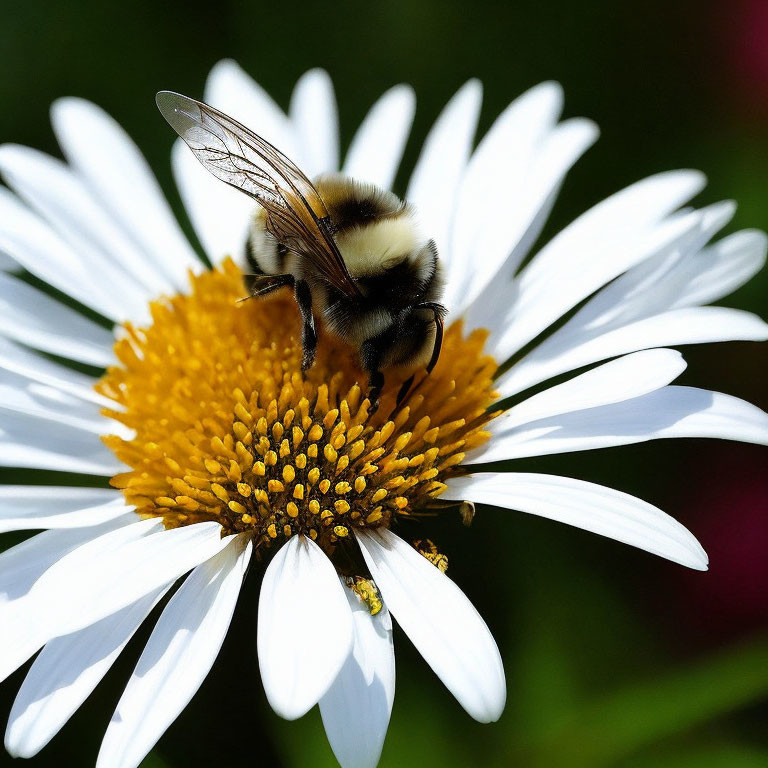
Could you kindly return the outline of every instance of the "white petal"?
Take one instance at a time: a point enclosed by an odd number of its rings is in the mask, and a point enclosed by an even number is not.
[[[60,528],[80,528],[98,525],[123,515],[131,509],[126,506],[122,492],[113,489],[45,486],[0,485],[0,532],[29,529]]]
[[[51,636],[51,630],[56,622],[55,612],[71,607],[76,596],[64,595],[64,601],[53,605],[39,598],[47,592],[41,585],[47,574],[61,562],[81,551],[92,551],[103,543],[143,535],[147,530],[146,524],[135,527],[136,516],[132,513],[99,526],[63,531],[46,531],[5,552],[0,559],[0,624],[3,628],[0,638],[0,680],[4,679],[35,653]]]
[[[90,102],[77,98],[65,98],[54,102],[51,112],[54,129],[64,154],[102,206],[110,212],[115,222],[123,229],[126,236],[152,260],[175,288],[182,290],[188,286],[188,270],[201,271],[202,265],[184,236],[155,178],[141,153],[122,128],[105,112]]]
[[[685,370],[686,364],[679,352],[667,349],[655,349],[631,354],[604,364],[533,396],[513,407],[490,424],[494,431],[499,429],[508,430],[521,424],[540,419],[626,400],[646,394],[669,384]],[[505,390],[500,386],[501,395],[505,396]]]
[[[91,401],[82,400],[57,388],[31,381],[25,376],[12,372],[0,367],[0,410],[29,415],[87,431],[100,435],[112,432],[119,432],[125,435],[132,434],[130,430],[126,431],[122,425],[101,414],[99,405]]]
[[[64,725],[90,694],[105,675],[135,632],[168,588],[164,588],[78,632],[54,639],[47,643],[32,665],[19,691],[12,708],[5,737],[5,747],[13,757],[31,757],[38,753]]]
[[[205,89],[205,101],[234,118],[271,143],[291,159],[297,158],[299,154],[295,133],[290,120],[261,86],[260,86],[232,60],[221,60],[215,64],[208,77]]]
[[[709,267],[709,260],[700,253],[700,249],[733,215],[734,207],[730,202],[715,204],[699,211],[687,211],[674,215],[664,227],[681,228],[679,236],[665,239],[655,254],[648,248],[650,255],[600,290],[559,329],[552,335],[553,339],[567,337],[571,346],[617,328],[685,304],[679,300],[685,295],[691,281],[704,279]],[[506,329],[499,334],[502,340],[510,335]],[[502,326],[508,318],[502,318]]]
[[[468,256],[473,252],[475,241],[494,220],[499,206],[512,208],[520,192],[513,186],[524,176],[541,140],[554,126],[562,109],[563,93],[558,83],[546,82],[536,86],[517,98],[502,112],[479,143],[467,165],[459,195],[459,211],[454,232],[452,249],[457,259],[460,253]],[[489,206],[494,216],[489,216]]]
[[[12,271],[18,268],[16,260],[0,250],[0,270],[7,271]]]
[[[104,407],[117,407],[117,403],[96,393],[94,389],[97,379],[53,362],[6,339],[0,337],[0,367],[29,379],[54,388],[83,400],[93,402]]]
[[[82,180],[65,164],[43,153],[23,146],[5,145],[0,150],[0,167],[9,183],[25,201],[45,219],[76,256],[76,265],[69,265],[70,270],[78,266],[84,274],[84,281],[94,289],[93,298],[107,297],[122,306],[123,296],[104,293],[104,285],[118,279],[123,289],[120,294],[128,293],[129,306],[143,302],[158,294],[171,291],[173,286],[163,277],[160,267],[127,237],[110,215],[97,201]],[[19,227],[10,222],[10,226],[18,231]]]
[[[428,135],[409,183],[406,199],[415,206],[424,235],[435,240],[440,254],[450,268],[451,256],[451,234],[459,187],[471,150],[481,105],[482,89],[479,81],[469,80],[451,99],[443,110]]]
[[[0,316],[2,320],[0,334],[32,347],[63,357],[97,366],[106,366],[115,362],[112,350],[114,339],[111,333],[76,312],[17,279],[0,273]]]
[[[385,605],[374,617],[352,591],[345,587],[345,593],[350,604],[354,623],[354,640],[352,650],[333,684],[319,702],[320,710],[325,730],[334,753],[342,768],[375,768],[379,761],[390,718],[394,698],[395,682],[395,662],[391,619]]]
[[[26,467],[107,476],[123,471],[125,467],[95,433],[46,419],[7,411],[0,423],[0,466],[15,467]]]
[[[610,488],[570,478],[541,474],[513,473],[481,473],[448,481],[445,498],[472,501],[516,510],[563,522],[631,545],[697,570],[706,570],[708,562],[706,554],[697,540],[686,528],[659,509],[637,498]]]
[[[690,387],[668,386],[644,396],[614,404],[575,412],[533,422],[494,439],[480,456],[484,462],[593,449],[629,444],[664,438],[697,437],[719,438],[768,445],[768,415],[750,403],[724,394]]]
[[[257,204],[249,197],[212,176],[197,160],[183,141],[179,139],[173,144],[172,157],[172,169],[182,199],[196,233],[212,263],[217,264],[229,256],[242,266],[245,262],[245,252],[250,222]]]
[[[406,85],[398,85],[385,92],[370,109],[354,136],[346,156],[343,173],[353,178],[369,182],[385,189],[391,189],[406,145],[412,124],[415,108],[415,96],[411,87]]]
[[[506,686],[501,658],[495,642],[486,624],[458,586],[411,546],[387,529],[357,532],[357,538],[366,562],[389,609],[415,646],[446,686],[470,715],[480,722],[491,722],[500,718],[506,699]]]
[[[47,569],[80,546],[104,534],[117,529],[137,520],[136,515],[129,514],[92,527],[58,531],[54,530],[44,532],[31,537],[23,542],[0,553],[0,606],[10,602],[23,599],[30,591],[32,587]]]
[[[697,211],[700,220],[699,225],[686,240],[682,241],[676,253],[656,256],[630,270],[588,302],[578,314],[581,318],[601,312],[596,316],[597,324],[608,319],[628,321],[652,315],[674,307],[695,305],[702,302],[685,300],[692,282],[702,286],[709,284],[709,274],[711,270],[718,274],[717,265],[701,248],[732,218],[735,211],[735,204],[725,200]],[[728,284],[731,280],[726,276],[723,283]],[[611,301],[618,306],[611,307]]]
[[[215,522],[203,522],[175,529],[154,531],[150,527],[149,535],[130,538],[110,546],[103,546],[96,550],[74,552],[51,569],[40,579],[35,589],[40,591],[40,602],[48,613],[51,626],[51,636],[66,634],[79,630],[132,603],[153,591],[172,582],[193,568],[216,554],[228,544],[227,540],[221,538],[221,526]],[[62,611],[58,607],[73,595],[78,596],[76,610],[71,609]]]
[[[674,307],[699,305],[714,302],[728,295],[747,282],[762,269],[766,261],[766,249],[768,245],[768,238],[764,232],[753,230],[743,230],[724,238],[710,247],[688,259],[677,277],[677,283],[681,288],[674,300]]]
[[[251,544],[229,536],[229,542],[224,550],[194,570],[168,603],[154,629],[120,700],[106,732],[97,761],[97,768],[136,768],[142,760],[191,699],[207,675],[220,649],[231,620],[252,550]]]
[[[301,152],[300,164],[305,174],[311,178],[322,173],[339,171],[339,132],[337,108],[332,81],[327,72],[318,68],[306,72],[297,82],[291,98],[290,115]]]
[[[720,307],[692,307],[672,310],[628,324],[595,336],[586,328],[583,333],[555,333],[499,378],[498,384],[508,396],[560,374],[608,358],[654,347],[738,340],[765,341],[768,337],[768,325],[757,316],[744,311]]]
[[[587,296],[629,268],[674,242],[698,222],[698,216],[677,217],[659,224],[662,219],[691,197],[703,186],[704,180],[701,174],[689,170],[660,174],[637,183],[602,202],[574,221],[545,246],[521,272],[518,284],[518,296],[506,318],[509,328],[496,352],[499,359],[504,359],[516,351]]]
[[[348,603],[330,560],[314,542],[304,536],[295,536],[279,549],[267,569],[262,583],[258,613],[258,653],[261,675],[267,697],[275,712],[286,719],[296,719],[306,713],[326,693],[341,669],[352,646],[353,634],[352,618]]]
[[[568,334],[577,329],[586,329],[594,336],[623,324],[649,317],[675,307],[694,275],[707,270],[707,259],[700,260],[700,249],[733,216],[734,206],[728,202],[718,203],[698,211],[682,212],[671,218],[682,223],[690,222],[691,226],[666,247],[632,268],[605,287],[585,303],[558,333]]]
[[[571,119],[560,124],[543,137],[529,161],[529,165],[522,177],[514,181],[508,180],[510,192],[498,198],[505,208],[497,207],[495,220],[487,222],[487,226],[474,242],[471,251],[484,267],[472,271],[472,290],[462,295],[454,311],[458,313],[467,310],[470,327],[492,327],[494,318],[499,316],[497,303],[488,304],[487,295],[497,287],[506,292],[505,301],[509,301],[512,277],[540,234],[552,208],[565,175],[586,150],[598,139],[599,131],[595,124],[586,119]],[[466,215],[460,211],[459,217]]]
[[[554,126],[562,107],[562,90],[557,83],[547,82],[534,87],[510,104],[495,121],[472,155],[461,183],[451,249],[451,259],[444,301],[449,308],[459,311],[460,303],[469,293],[474,297],[473,288],[496,274],[501,263],[510,252],[511,247],[489,248],[490,242],[502,232],[513,231],[519,235],[518,223],[512,220],[524,199],[523,189],[528,190],[527,173],[545,136]]]
[[[41,219],[31,211],[14,195],[4,188],[0,188],[0,249],[13,256],[19,265],[70,297],[95,310],[112,321],[120,321],[128,316],[130,304],[123,301],[124,296],[130,300],[132,287],[126,276],[120,281],[127,285],[125,292],[118,296],[109,296],[103,286],[117,282],[113,274],[110,280],[102,278],[84,256],[85,250],[76,253]],[[18,152],[27,148],[4,145],[0,147],[0,167],[7,182],[17,189],[21,186],[3,167]]]

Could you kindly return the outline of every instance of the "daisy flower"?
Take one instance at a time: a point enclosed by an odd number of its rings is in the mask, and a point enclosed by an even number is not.
[[[20,145],[0,147],[0,170],[9,188],[0,188],[0,464],[95,476],[103,487],[0,485],[1,530],[45,530],[0,555],[0,679],[38,653],[12,707],[4,744],[17,757],[37,754],[85,700],[156,605],[163,609],[106,730],[97,766],[136,767],[193,696],[221,648],[249,564],[265,571],[258,607],[258,659],[268,702],[284,718],[298,718],[318,703],[332,748],[343,767],[376,765],[394,701],[393,618],[469,715],[483,723],[499,719],[507,697],[500,653],[484,621],[446,572],[448,557],[430,540],[427,514],[460,512],[471,523],[471,501],[548,517],[624,542],[698,570],[707,568],[707,556],[691,533],[655,506],[615,490],[568,477],[497,470],[493,462],[666,438],[704,436],[768,444],[768,414],[725,394],[671,384],[686,366],[671,345],[768,338],[768,325],[750,313],[710,305],[745,282],[764,265],[767,238],[757,231],[741,231],[709,244],[735,211],[730,201],[699,209],[685,207],[705,183],[697,171],[675,171],[646,178],[594,206],[531,255],[567,171],[598,136],[593,122],[559,118],[563,94],[555,83],[541,84],[513,101],[475,146],[481,87],[471,80],[450,100],[430,131],[406,189],[426,234],[435,239],[445,268],[448,320],[441,358],[401,408],[394,407],[399,381],[388,381],[374,414],[355,357],[330,338],[321,339],[315,365],[302,377],[299,315],[290,295],[243,302],[243,260],[254,203],[208,175],[179,141],[172,151],[173,168],[182,199],[212,268],[203,264],[183,235],[141,154],[120,127],[95,105],[73,97],[55,102],[51,117],[66,163]],[[204,100],[262,134],[311,176],[333,170],[390,189],[409,133],[415,100],[408,86],[395,86],[372,105],[341,164],[335,99],[328,75],[316,69],[299,79],[287,115],[235,63],[224,61],[210,73]],[[56,289],[45,294],[18,274],[22,269]]]

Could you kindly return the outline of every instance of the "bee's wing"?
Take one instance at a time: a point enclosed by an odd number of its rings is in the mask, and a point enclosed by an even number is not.
[[[359,291],[348,271],[332,235],[332,224],[326,207],[314,186],[292,161],[273,146],[232,118],[203,103],[174,92],[162,91],[156,95],[157,105],[166,120],[185,142],[205,168],[219,179],[253,197],[267,211],[267,229],[285,246],[311,261],[316,270],[330,284],[348,296],[360,296]]]

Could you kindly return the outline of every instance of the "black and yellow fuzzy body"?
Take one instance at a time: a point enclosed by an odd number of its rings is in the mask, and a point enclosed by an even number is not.
[[[215,177],[252,198],[260,206],[252,221],[248,251],[254,273],[248,283],[253,296],[262,296],[283,287],[292,287],[302,319],[303,369],[312,367],[318,340],[316,320],[329,332],[359,352],[361,364],[369,376],[370,400],[375,408],[384,381],[382,369],[396,367],[414,370],[424,365],[429,373],[439,359],[445,310],[439,302],[442,292],[441,271],[435,244],[419,235],[412,209],[393,194],[340,175],[323,176],[313,184],[291,159],[250,129],[211,106],[178,93],[163,90],[156,95],[157,107],[205,168]],[[406,397],[411,380],[402,385],[401,396]]]
[[[268,229],[268,218],[263,208],[255,211],[249,241],[249,261],[257,275],[254,281],[255,294],[266,292],[260,286],[272,286],[275,279],[292,277],[294,287],[304,284],[308,289],[312,315],[320,320],[325,331],[337,337],[359,352],[362,365],[371,377],[371,389],[380,388],[380,370],[395,367],[411,370],[434,365],[439,347],[444,310],[439,303],[443,289],[442,273],[435,243],[420,235],[412,208],[392,193],[338,174],[320,176],[313,183],[327,209],[335,242],[359,294],[349,295],[338,289],[313,268],[313,264],[278,241]],[[297,289],[297,300],[301,306],[302,297]]]

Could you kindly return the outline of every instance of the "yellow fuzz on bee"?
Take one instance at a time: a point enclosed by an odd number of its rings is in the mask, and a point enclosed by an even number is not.
[[[106,413],[134,431],[132,440],[107,435],[105,442],[130,470],[111,479],[142,516],[160,516],[168,529],[211,519],[220,523],[224,533],[250,532],[257,546],[267,547],[299,533],[311,537],[329,554],[356,529],[389,526],[395,518],[414,515],[444,490],[446,479],[459,473],[466,452],[487,440],[488,407],[495,401],[492,382],[497,363],[482,351],[487,333],[478,330],[465,337],[460,322],[447,327],[439,363],[429,377],[420,372],[408,401],[396,408],[396,394],[408,373],[387,372],[379,408],[373,415],[365,395],[368,378],[359,368],[356,353],[321,331],[315,366],[301,374],[300,316],[288,289],[267,298],[244,300],[243,273],[229,260],[221,268],[191,277],[191,292],[151,303],[152,324],[142,329],[127,323],[114,349],[118,361],[97,384],[97,391],[116,402]]]

